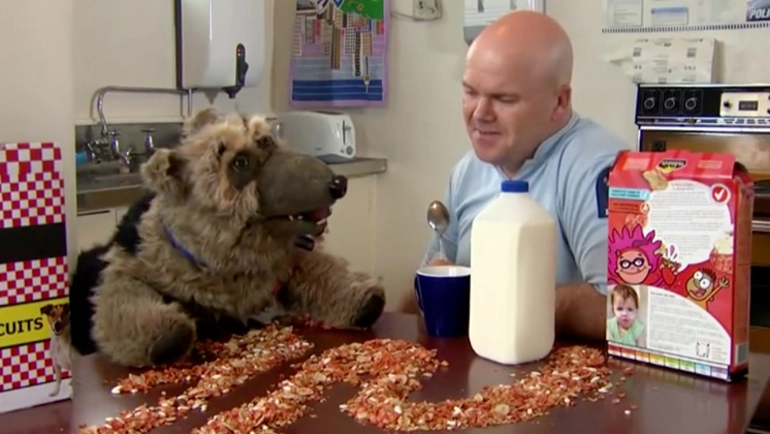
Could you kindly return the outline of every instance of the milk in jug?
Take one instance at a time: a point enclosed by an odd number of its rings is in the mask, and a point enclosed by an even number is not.
[[[530,196],[528,182],[519,180],[502,181],[500,195],[489,202],[473,220],[470,245],[471,279],[469,325],[469,339],[474,352],[481,357],[502,364],[521,364],[542,359],[552,350],[555,338],[555,293],[557,250],[557,226],[550,213]]]

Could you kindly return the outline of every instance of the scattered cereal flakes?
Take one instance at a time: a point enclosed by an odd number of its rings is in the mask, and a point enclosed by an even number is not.
[[[487,387],[470,398],[428,402],[409,401],[406,397],[422,387],[420,378],[430,378],[439,368],[450,365],[436,358],[436,352],[411,342],[393,339],[376,339],[360,343],[352,343],[329,349],[296,365],[298,372],[283,379],[266,395],[211,416],[204,425],[193,430],[191,434],[246,433],[274,434],[310,412],[310,403],[324,401],[324,390],[335,383],[344,382],[359,388],[358,392],[338,409],[360,423],[372,425],[387,431],[453,430],[509,424],[535,419],[558,406],[575,406],[580,398],[593,402],[606,398],[612,385],[605,355],[599,350],[582,346],[558,347],[548,356],[543,367],[529,374],[518,377],[512,375],[511,383]],[[183,366],[149,371],[123,379],[115,388],[119,394],[128,391],[144,392],[160,385],[187,382],[191,386],[180,395],[172,397],[162,396],[156,406],[143,405],[109,419],[101,426],[82,428],[81,434],[137,433],[145,434],[158,427],[171,424],[195,410],[206,411],[210,398],[226,394],[252,376],[304,355],[312,346],[294,334],[289,327],[270,326],[225,343],[211,343],[201,352],[208,352],[211,360],[199,366]],[[611,401],[616,405],[621,400],[615,396]]]

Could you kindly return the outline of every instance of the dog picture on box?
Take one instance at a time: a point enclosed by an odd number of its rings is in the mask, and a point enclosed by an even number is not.
[[[55,373],[54,389],[49,394],[50,397],[57,396],[60,391],[63,371],[71,372],[71,353],[70,336],[69,303],[59,303],[57,304],[46,304],[40,308],[40,313],[46,318],[50,331],[50,340],[49,355],[52,360]]]

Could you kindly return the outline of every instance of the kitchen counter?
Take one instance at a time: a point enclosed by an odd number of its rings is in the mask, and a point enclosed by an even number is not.
[[[115,208],[127,207],[141,196],[143,190],[141,180],[138,172],[124,175],[112,175],[108,177],[88,179],[78,178],[77,183],[77,212],[80,214]],[[357,158],[349,162],[328,164],[335,173],[350,178],[367,176],[385,172],[387,168],[387,160],[383,158]]]

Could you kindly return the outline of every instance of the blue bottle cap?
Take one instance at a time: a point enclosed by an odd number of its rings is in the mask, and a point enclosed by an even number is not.
[[[508,193],[525,193],[529,191],[529,186],[527,181],[519,180],[504,180],[501,185],[501,191]]]

